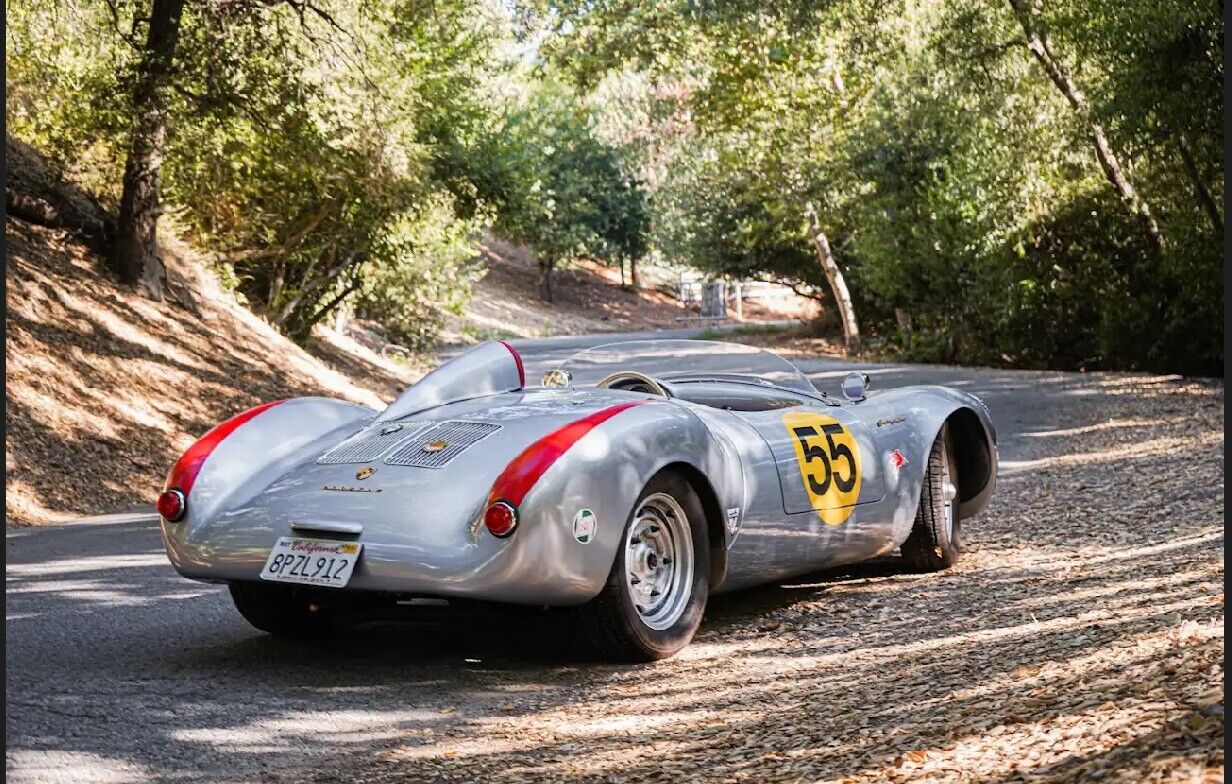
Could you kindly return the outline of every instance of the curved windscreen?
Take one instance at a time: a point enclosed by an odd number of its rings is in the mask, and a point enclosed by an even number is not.
[[[571,374],[575,385],[591,385],[616,372],[631,371],[669,382],[689,379],[735,377],[760,379],[780,387],[816,394],[816,390],[800,370],[786,360],[768,351],[745,345],[703,340],[638,340],[601,345],[575,354],[564,361],[562,367]]]

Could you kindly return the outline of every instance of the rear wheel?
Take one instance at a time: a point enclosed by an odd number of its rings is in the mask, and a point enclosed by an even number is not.
[[[706,522],[701,503],[689,483],[677,474],[666,472],[655,476],[642,491],[626,524],[613,566],[601,594],[578,610],[578,627],[586,644],[605,658],[626,661],[650,661],[666,658],[686,646],[698,629],[708,596],[709,548]]]
[[[230,583],[230,593],[238,611],[253,627],[280,637],[298,638],[327,636],[337,629],[337,614],[332,608],[319,604],[299,590],[285,586],[243,582]]]
[[[922,572],[939,571],[953,566],[959,560],[961,527],[957,512],[957,474],[948,436],[948,427],[943,427],[931,448],[914,525],[909,537],[901,549],[903,558],[912,569]]]

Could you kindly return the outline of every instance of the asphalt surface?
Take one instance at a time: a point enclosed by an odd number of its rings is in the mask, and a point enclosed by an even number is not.
[[[120,514],[71,524],[7,530],[7,777],[11,782],[249,781],[310,771],[324,759],[335,765],[348,754],[365,758],[398,741],[407,726],[444,732],[469,715],[503,710],[511,695],[467,685],[476,669],[523,670],[528,683],[550,684],[553,671],[583,666],[566,658],[530,626],[493,619],[372,630],[342,641],[307,646],[276,640],[251,629],[234,610],[224,588],[181,580],[168,564],[152,516]],[[999,434],[1003,479],[1047,448],[1047,440],[1029,438],[1031,432],[1049,430],[1069,395],[1099,394],[1082,374],[1034,373],[927,366],[872,364],[859,366],[872,375],[874,389],[924,383],[950,384],[980,395],[991,408]],[[532,378],[581,348],[621,338],[620,335],[516,342]],[[798,363],[820,389],[837,394],[839,381],[853,363],[821,359]],[[715,620],[757,610],[759,589],[715,599]]]

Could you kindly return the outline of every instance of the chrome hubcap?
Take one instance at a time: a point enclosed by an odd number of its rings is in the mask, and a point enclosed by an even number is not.
[[[944,506],[944,526],[947,543],[953,543],[954,537],[954,502],[957,495],[957,488],[953,483],[950,468],[950,459],[948,445],[943,447],[942,464],[942,495]]]
[[[683,613],[689,601],[694,569],[694,554],[689,522],[683,510],[671,496],[658,492],[643,500],[635,512],[625,540],[625,588],[642,621],[651,628],[661,630],[671,627]]]

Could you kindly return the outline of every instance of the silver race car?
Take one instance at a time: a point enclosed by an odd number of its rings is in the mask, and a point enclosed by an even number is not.
[[[527,387],[522,359],[508,343],[486,342],[444,363],[381,411],[317,396],[264,404],[220,424],[191,447],[172,468],[157,504],[169,559],[186,578],[227,583],[239,612],[258,629],[288,637],[322,634],[349,620],[416,602],[488,602],[566,608],[576,627],[607,658],[647,661],[669,656],[690,642],[710,595],[900,551],[913,570],[944,570],[959,559],[961,523],[986,507],[998,474],[995,435],[986,406],[972,395],[944,387],[918,386],[864,395],[869,377],[855,372],[843,380],[843,400],[820,394],[797,367],[768,351],[717,342],[669,340],[614,343],[579,353],[545,374],[540,387]]]

